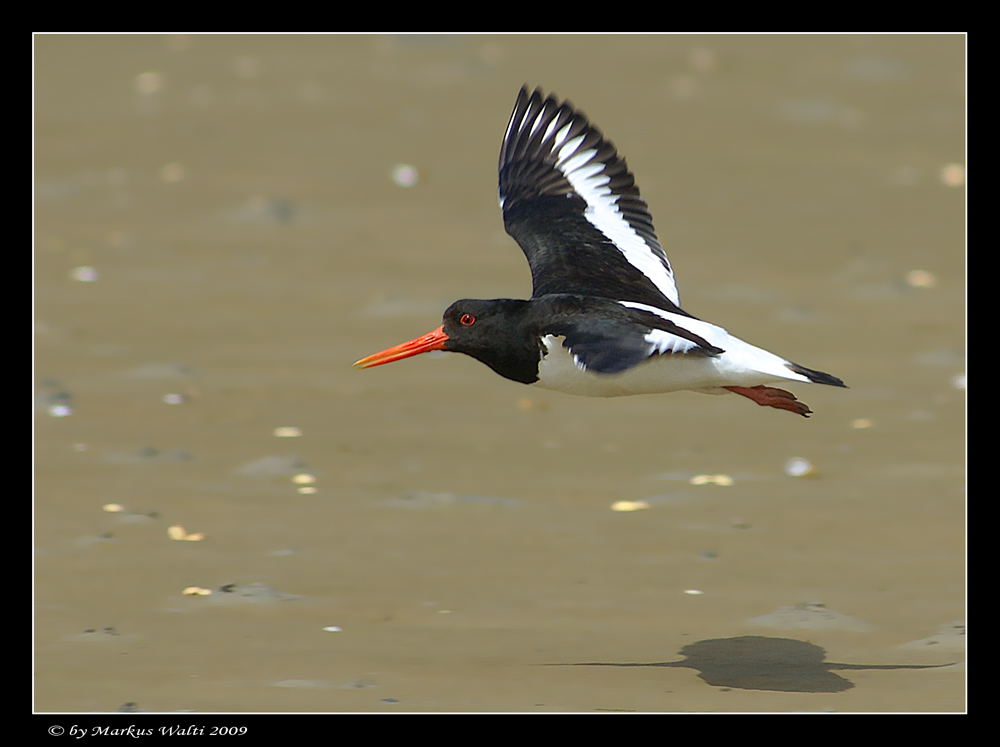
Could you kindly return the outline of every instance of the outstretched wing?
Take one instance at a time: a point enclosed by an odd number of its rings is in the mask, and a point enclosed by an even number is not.
[[[501,148],[499,160],[499,199],[507,232],[514,237],[527,257],[533,278],[533,298],[555,293],[585,295],[642,303],[683,315],[670,264],[656,237],[648,209],[625,162],[612,143],[571,104],[523,87],[520,91]]]
[[[574,295],[565,296],[551,295],[545,300],[546,318],[543,334],[563,338],[563,346],[569,350],[579,368],[607,374],[623,372],[654,356],[675,354],[714,357],[726,351],[705,337],[728,336],[724,331],[712,325],[683,314],[673,313],[636,303],[606,301],[597,306],[592,298],[583,299]]]

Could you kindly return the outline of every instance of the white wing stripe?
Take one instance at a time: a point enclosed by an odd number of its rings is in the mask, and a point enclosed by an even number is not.
[[[585,136],[581,135],[569,141],[559,149],[556,166],[568,180],[574,189],[587,203],[585,214],[586,219],[613,242],[629,263],[641,272],[673,303],[679,305],[679,295],[672,275],[644,241],[627,222],[618,208],[617,199],[607,185],[609,177],[603,173],[606,164],[599,161],[587,166],[596,155],[596,151],[591,149],[578,153],[574,152]],[[569,124],[556,137],[564,137]]]
[[[559,121],[559,117],[554,117],[550,122],[543,137],[543,142],[548,141],[552,134]],[[558,143],[556,143],[554,147],[558,147]]]
[[[713,324],[697,319],[667,311],[650,305],[629,301],[618,301],[621,305],[655,314],[661,318],[695,334],[710,344],[725,350],[733,339],[726,330]]]
[[[572,123],[567,123],[557,134],[550,150],[553,152],[560,147],[570,131]],[[558,120],[553,120],[553,123]]]
[[[563,164],[573,156],[575,151],[584,139],[584,135],[581,134],[565,143],[560,149],[557,158],[557,166],[563,173],[568,175],[566,169]],[[586,155],[588,160],[595,152],[591,150],[578,155]]]
[[[727,376],[734,377],[745,375],[748,371],[773,377],[777,380],[811,381],[808,377],[789,369],[787,360],[729,334],[725,329],[704,321],[690,318],[641,303],[620,301],[623,306],[643,310],[654,314],[696,334],[710,344],[722,349],[724,353],[714,359],[716,369]],[[662,342],[666,342],[666,338],[673,337],[669,333],[654,330],[644,339],[655,345],[657,335],[666,336],[658,338]],[[684,339],[683,344],[692,345]],[[736,381],[735,377],[729,380]]]
[[[542,117],[538,116],[531,123],[530,130],[528,134],[528,138],[529,137],[534,134],[537,129],[542,121]],[[522,127],[523,130],[523,124]]]
[[[596,152],[592,150],[587,151],[574,155],[567,160],[558,164],[558,168],[568,175],[572,173],[573,177],[579,181],[584,182],[592,178],[595,167],[599,173],[603,168],[603,164],[598,163],[594,164],[590,163]]]
[[[650,352],[654,351],[661,354],[666,353],[685,353],[699,346],[693,342],[661,330],[652,330],[644,339],[652,345]]]

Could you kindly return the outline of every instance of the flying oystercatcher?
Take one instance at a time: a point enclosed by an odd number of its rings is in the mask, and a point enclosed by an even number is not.
[[[681,309],[671,266],[656,237],[649,211],[625,162],[612,143],[569,102],[521,88],[504,137],[499,156],[499,199],[506,231],[518,242],[530,265],[533,284],[532,299],[458,300],[445,311],[442,325],[430,333],[357,361],[355,367],[368,368],[434,350],[461,352],[478,359],[503,377],[522,383],[579,395],[605,397],[690,390],[712,394],[737,393],[759,404],[808,416],[811,410],[788,391],[766,385],[781,382],[808,382],[844,387],[843,381],[829,374],[806,368],[745,342]]]

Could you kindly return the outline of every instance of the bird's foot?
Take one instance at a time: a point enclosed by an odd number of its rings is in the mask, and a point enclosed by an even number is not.
[[[766,386],[745,387],[733,386],[725,386],[723,388],[750,399],[762,406],[767,406],[789,411],[807,417],[812,412],[806,404],[796,400],[795,395],[785,390]]]

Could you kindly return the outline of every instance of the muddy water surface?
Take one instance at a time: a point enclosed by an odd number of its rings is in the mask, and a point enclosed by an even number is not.
[[[952,711],[964,708],[964,391],[964,194],[959,169],[964,153],[964,41],[959,37],[616,37],[112,37],[36,36],[36,277],[35,708],[42,711],[111,711],[130,701],[147,711]],[[558,91],[586,111],[628,158],[676,271],[684,308],[766,348],[844,379],[849,390],[801,385],[795,391],[816,413],[809,421],[732,396],[670,395],[594,401],[527,389],[462,356],[428,356],[362,372],[351,361],[434,328],[452,299],[529,295],[528,266],[503,228],[495,199],[496,153],[516,92],[524,81]],[[812,478],[789,477],[783,467],[796,456],[815,466]]]

